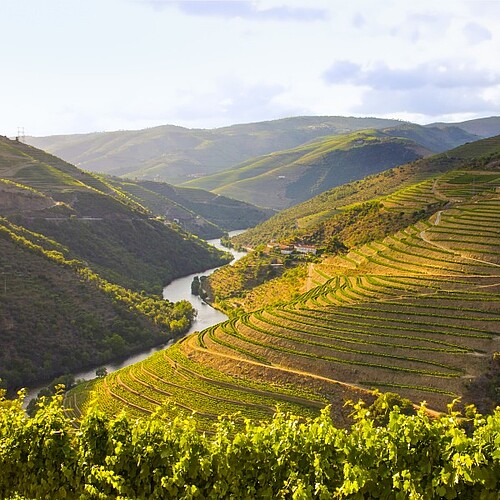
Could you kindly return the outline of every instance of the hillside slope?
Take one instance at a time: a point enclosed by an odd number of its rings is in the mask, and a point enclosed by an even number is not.
[[[9,389],[45,382],[59,376],[103,363],[151,346],[163,343],[188,329],[194,313],[190,304],[181,302],[175,305],[167,301],[135,293],[102,279],[82,262],[69,258],[68,249],[55,241],[11,223],[5,217],[0,217],[0,265],[2,280],[0,294],[0,380]]]
[[[467,133],[457,127],[433,128],[410,124],[405,124],[378,130],[364,130],[349,134],[325,137],[310,142],[294,149],[277,152],[244,163],[232,169],[210,176],[190,181],[184,185],[207,189],[219,194],[226,194],[246,201],[279,209],[284,209],[302,202],[322,192],[334,187],[431,154],[453,148],[477,137]]]
[[[439,174],[455,168],[478,157],[496,154],[500,143],[500,136],[491,138],[460,146],[447,152],[391,169],[355,182],[348,183],[325,192],[303,203],[282,211],[262,224],[234,238],[236,244],[254,247],[272,241],[292,241],[307,239],[316,233],[324,230],[325,225],[343,224],[342,220],[356,214],[357,208],[351,214],[350,209],[352,205],[371,200],[377,201],[379,197],[423,181]],[[327,245],[328,241],[322,241],[319,237],[314,239],[316,244]]]
[[[160,293],[163,286],[174,278],[220,265],[228,259],[218,251],[186,233],[151,218],[151,214],[142,206],[124,193],[116,189],[105,179],[83,171],[55,157],[33,147],[0,137],[0,197],[1,212],[17,224],[50,237],[69,248],[70,256],[86,262],[101,275],[111,281],[133,289]]]
[[[451,125],[459,128],[469,133],[485,138],[492,137],[500,134],[500,117],[495,116],[493,117],[489,117],[464,121],[450,124],[446,123],[437,123],[429,124],[428,127],[437,127],[444,128]]]
[[[416,159],[430,154],[431,152],[410,139],[394,137],[377,130],[365,130],[359,132],[321,138],[291,150],[282,151],[252,160],[230,170],[211,176],[190,181],[184,185],[211,190],[217,194],[228,195],[252,203],[277,209],[284,209],[308,199],[331,188]]]
[[[373,389],[396,392],[416,403],[425,400],[434,410],[443,411],[454,398],[462,397],[464,403],[475,403],[487,411],[499,403],[500,372],[498,362],[500,309],[500,137],[457,148],[450,154],[397,169],[407,182],[407,186],[390,187],[373,201],[365,191],[363,201],[383,204],[385,211],[396,215],[424,211],[432,215],[387,236],[353,248],[347,254],[327,255],[320,261],[308,266],[301,293],[279,302],[244,312],[225,322],[188,337],[171,348],[72,393],[67,402],[79,413],[85,410],[91,391],[98,396],[101,408],[112,413],[123,409],[135,416],[147,415],[168,400],[161,410],[170,415],[195,411],[199,428],[208,429],[221,413],[240,411],[246,416],[258,419],[270,418],[274,401],[303,416],[316,413],[325,402],[332,402],[332,413],[340,423],[346,417],[343,408],[345,399],[369,397]],[[425,181],[410,181],[410,176],[418,176],[418,165]]]
[[[252,227],[264,221],[274,214],[273,210],[265,209],[233,199],[211,193],[206,190],[178,187],[163,182],[147,181],[135,181],[113,177],[106,177],[109,183],[148,209],[154,214],[161,216],[170,221],[174,221],[185,230],[204,239],[213,239],[221,236],[230,231]]]
[[[399,121],[373,118],[333,117],[295,117],[265,122],[235,125],[212,130],[190,129],[170,125],[135,131],[123,131],[62,136],[34,137],[27,138],[30,144],[55,154],[86,170],[146,179],[162,180],[171,183],[178,184],[193,178],[221,171],[254,157],[280,150],[292,148],[318,137],[368,128],[379,128],[398,125]]]

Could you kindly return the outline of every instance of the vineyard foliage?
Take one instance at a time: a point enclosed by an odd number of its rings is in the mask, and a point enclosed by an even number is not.
[[[302,419],[278,411],[270,422],[259,424],[246,420],[242,426],[230,418],[221,418],[212,434],[199,434],[193,419],[165,419],[162,406],[150,417],[137,421],[123,414],[111,418],[93,407],[81,421],[77,430],[62,407],[62,396],[56,396],[42,406],[33,419],[26,417],[20,400],[0,400],[0,497],[6,498],[97,499],[269,499],[393,498],[427,500],[435,498],[496,500],[500,485],[500,409],[485,417],[469,406],[465,416],[454,411],[451,404],[446,414],[431,419],[423,408],[413,415],[405,415],[397,405],[386,411],[385,423],[381,423],[372,409],[359,402],[352,407],[352,426],[347,430],[336,427],[327,408],[315,419]],[[388,399],[382,397],[379,410],[386,410]]]

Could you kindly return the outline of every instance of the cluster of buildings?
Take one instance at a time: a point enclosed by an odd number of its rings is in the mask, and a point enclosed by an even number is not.
[[[310,254],[316,255],[317,251],[317,247],[313,245],[309,245],[301,243],[287,245],[272,243],[267,244],[267,249],[270,251],[278,252],[284,255],[289,255],[293,253]]]

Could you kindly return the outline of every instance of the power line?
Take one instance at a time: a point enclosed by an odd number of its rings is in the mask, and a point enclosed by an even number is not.
[[[25,131],[24,127],[18,126],[17,128],[17,132],[16,141],[25,143]]]

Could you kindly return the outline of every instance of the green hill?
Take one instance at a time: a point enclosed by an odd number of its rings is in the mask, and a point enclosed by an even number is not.
[[[280,150],[292,148],[321,136],[331,135],[369,128],[379,128],[398,125],[399,121],[373,118],[333,117],[296,117],[265,122],[235,125],[212,130],[190,129],[169,125],[135,131],[122,131],[62,136],[28,137],[29,143],[55,154],[84,169],[115,175],[158,180],[179,184],[193,178],[218,172],[258,156]]]
[[[253,247],[273,241],[289,241],[313,237],[314,243],[321,245],[329,243],[320,236],[329,223],[330,231],[339,231],[353,217],[358,218],[360,208],[353,205],[372,200],[378,201],[380,197],[404,189],[420,182],[432,183],[431,179],[436,175],[447,171],[475,158],[497,153],[500,142],[500,137],[496,136],[459,147],[441,154],[400,166],[355,182],[348,183],[323,193],[302,203],[282,211],[264,223],[249,230],[234,239],[234,243]],[[380,211],[368,210],[366,215],[374,219],[378,218]],[[363,228],[363,222],[358,221],[362,232]],[[435,203],[444,201],[436,198]],[[388,233],[382,233],[378,236],[383,236]],[[415,210],[411,210],[412,217]],[[359,240],[353,243],[363,242]],[[335,229],[336,224],[340,227]]]
[[[498,282],[500,263],[500,136],[470,144],[430,159],[422,160],[358,183],[359,190],[349,186],[320,195],[344,203],[374,206],[399,220],[416,213],[419,220],[370,239],[341,253],[326,252],[321,259],[308,265],[304,277],[296,276],[303,288],[286,296],[286,282],[278,279],[275,291],[267,287],[267,300],[235,315],[232,319],[188,337],[158,354],[72,392],[66,401],[78,414],[86,410],[90,398],[97,397],[99,407],[112,415],[122,409],[134,416],[143,417],[155,411],[160,404],[164,415],[194,414],[199,428],[210,430],[220,414],[238,412],[258,420],[270,419],[275,403],[300,416],[314,415],[328,401],[333,415],[339,422],[345,419],[344,400],[373,397],[372,390],[392,391],[417,403],[426,400],[432,409],[443,412],[452,400],[461,396],[463,403],[475,403],[488,412],[499,403],[498,329],[500,318],[500,290]],[[370,225],[358,229],[370,233]],[[387,178],[386,184],[376,182]]]
[[[321,137],[350,133],[358,130],[397,127],[406,123],[398,120],[346,117],[309,117],[305,116],[255,123],[234,125],[211,130],[189,129],[169,125],[140,130],[28,138],[29,143],[57,155],[78,166],[87,170],[132,178],[159,180],[179,185],[191,179],[207,176],[233,167],[254,158],[275,152],[294,148]],[[474,134],[482,136],[479,131],[469,133],[462,129],[451,132],[442,132],[441,137],[433,144],[442,144],[438,149],[428,148],[435,153],[478,138]],[[470,121],[463,126],[474,126],[474,121]],[[439,134],[435,128],[433,135]],[[486,131],[492,132],[491,126]]]
[[[0,137],[0,378],[10,390],[51,380],[55,377],[110,361],[176,337],[189,329],[194,312],[190,303],[182,302],[175,305],[152,294],[160,294],[164,285],[174,278],[220,265],[231,257],[207,245],[198,238],[156,219],[141,205],[105,179],[83,171],[36,148]]]
[[[431,154],[443,151],[477,138],[456,127],[438,128],[428,128],[413,124],[401,124],[397,126],[378,130],[365,130],[352,133],[320,138],[290,150],[276,152],[244,163],[231,169],[210,176],[188,181],[185,185],[209,190],[219,194],[224,194],[253,203],[279,209],[283,209],[295,205],[331,188]]]
[[[105,177],[113,186],[148,209],[153,213],[175,222],[187,231],[205,239],[211,239],[223,236],[226,232],[255,226],[268,218],[275,213],[274,211],[257,207],[253,205],[198,189],[178,187],[162,182],[146,181],[135,181],[113,177]]]
[[[57,158],[30,146],[0,137],[0,178],[8,181],[0,183],[0,205],[15,223],[52,238],[68,248],[70,257],[84,261],[108,280],[136,290],[143,290],[160,293],[163,287],[174,278],[220,265],[227,260],[222,254],[202,241],[180,230],[153,219],[150,212],[126,193],[116,188],[107,179],[83,171]]]
[[[12,223],[4,217],[0,217],[0,261],[1,277],[0,302],[0,378],[9,390],[46,381],[58,376],[109,361],[145,348],[163,343],[188,329],[193,315],[192,307],[187,303],[173,304],[158,298],[136,293],[104,280],[79,261],[70,258],[66,247],[44,236]]]
[[[267,206],[277,209],[284,209],[308,199],[331,188],[345,183],[430,154],[431,152],[410,139],[394,137],[377,130],[367,130],[353,133],[321,138],[294,149],[278,152],[252,160],[234,168],[211,176],[190,181],[184,185],[210,190],[218,194],[225,194],[258,205]]]

